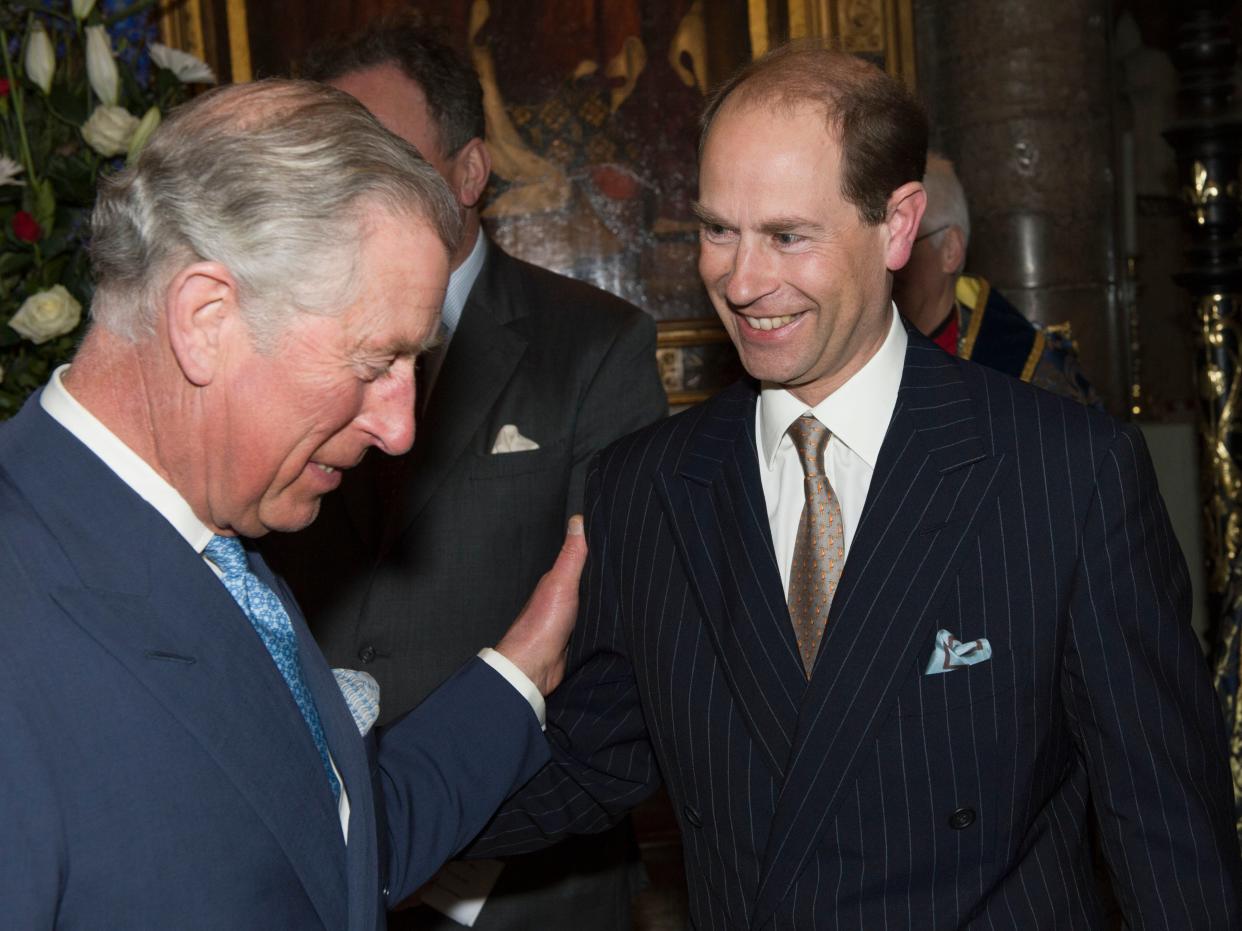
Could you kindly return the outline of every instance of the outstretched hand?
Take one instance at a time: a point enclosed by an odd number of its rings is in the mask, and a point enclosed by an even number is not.
[[[587,554],[582,516],[576,515],[570,518],[564,543],[552,568],[542,576],[534,591],[519,615],[495,649],[516,665],[546,696],[559,684],[564,675],[567,644],[577,616],[579,581]]]

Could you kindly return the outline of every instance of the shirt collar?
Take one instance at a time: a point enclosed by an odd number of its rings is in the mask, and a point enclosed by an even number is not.
[[[779,447],[789,427],[796,419],[809,411],[842,442],[873,469],[895,406],[904,366],[908,337],[895,307],[891,311],[890,329],[879,350],[848,381],[813,408],[809,408],[783,388],[765,383],[762,387],[757,413],[764,463],[771,470]]]
[[[73,397],[63,385],[63,376],[70,366],[63,365],[56,369],[41,395],[40,402],[43,410],[86,446],[127,485],[159,512],[200,555],[214,534],[194,513],[180,493]]]
[[[473,248],[463,263],[451,273],[442,310],[442,322],[450,337],[458,326],[468,297],[480,272],[487,252],[486,237],[478,230]]]

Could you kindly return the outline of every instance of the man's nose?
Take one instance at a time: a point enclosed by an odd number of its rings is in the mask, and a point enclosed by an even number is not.
[[[415,409],[415,382],[412,362],[402,361],[394,364],[393,368],[386,376],[372,383],[373,395],[368,400],[365,428],[375,439],[374,445],[389,455],[399,455],[409,450],[412,445],[415,433],[414,415]]]
[[[753,304],[777,288],[780,280],[776,274],[774,257],[761,244],[742,241],[734,254],[733,265],[725,291],[725,297],[734,307],[745,307]]]

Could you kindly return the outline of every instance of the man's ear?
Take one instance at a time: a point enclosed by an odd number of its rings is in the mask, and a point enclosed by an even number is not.
[[[939,260],[941,273],[956,275],[964,264],[966,248],[964,235],[961,229],[955,225],[951,225],[944,230],[939,249]]]
[[[469,209],[475,207],[481,198],[489,180],[491,172],[490,154],[484,141],[476,137],[467,142],[453,157],[452,176],[449,180],[454,193],[462,207]]]
[[[888,200],[885,223],[888,231],[888,239],[886,251],[886,266],[888,270],[895,271],[903,267],[908,260],[926,205],[926,194],[921,182],[908,182],[895,190]]]
[[[209,384],[215,375],[221,356],[223,332],[227,325],[241,323],[236,281],[225,266],[216,262],[196,262],[184,268],[173,277],[165,293],[166,322],[172,352],[187,380],[198,387]]]

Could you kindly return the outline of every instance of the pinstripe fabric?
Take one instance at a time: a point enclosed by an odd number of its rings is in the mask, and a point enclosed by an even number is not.
[[[1087,823],[1094,810],[1123,909],[1132,928],[1224,928],[1242,927],[1237,893],[1242,880],[1218,710],[1189,624],[1187,578],[1138,432],[1103,415],[944,354],[912,332],[899,399],[809,684],[801,669],[769,536],[753,438],[754,387],[742,383],[704,405],[619,442],[601,456],[588,483],[590,556],[581,625],[571,648],[572,675],[552,698],[550,729],[557,759],[500,812],[476,851],[514,853],[566,832],[598,829],[665,779],[682,827],[694,926],[699,929],[878,928],[1092,928],[1101,922],[1089,861]],[[993,660],[942,676],[921,675],[939,629],[992,642]]]

